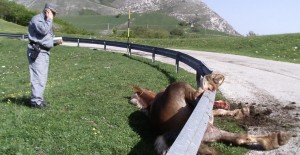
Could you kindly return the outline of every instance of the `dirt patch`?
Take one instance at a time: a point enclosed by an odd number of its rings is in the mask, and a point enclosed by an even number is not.
[[[263,134],[268,134],[273,132],[282,131],[287,131],[291,133],[292,137],[288,144],[284,145],[277,149],[268,151],[262,151],[252,150],[247,153],[247,155],[282,155],[284,154],[295,155],[299,153],[300,143],[300,137],[299,133],[300,129],[300,107],[296,106],[296,103],[292,102],[283,107],[282,104],[265,105],[252,103],[253,104],[232,104],[232,109],[239,108],[243,106],[249,106],[250,110],[250,116],[236,122],[251,134],[256,134],[254,135]]]

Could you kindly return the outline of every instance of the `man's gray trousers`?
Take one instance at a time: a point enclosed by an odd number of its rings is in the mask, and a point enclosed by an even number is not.
[[[44,101],[44,97],[43,96],[47,81],[48,76],[49,60],[49,51],[46,51],[41,49],[41,51],[35,61],[32,60],[29,56],[33,49],[32,50],[31,45],[28,45],[27,53],[29,64],[30,75],[31,89],[32,90],[31,95],[31,104],[35,104],[39,105]]]

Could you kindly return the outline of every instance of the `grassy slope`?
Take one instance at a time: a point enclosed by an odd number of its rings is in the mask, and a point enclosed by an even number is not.
[[[232,54],[268,59],[273,60],[289,62],[296,63],[300,63],[300,34],[284,34],[280,35],[259,36],[251,37],[239,37],[217,36],[204,36],[197,38],[190,38],[168,39],[130,39],[136,43],[162,47],[173,48],[179,48],[199,50]]]
[[[117,18],[114,16],[89,15],[84,15],[82,16],[72,16],[60,17],[63,19],[79,27],[96,32],[98,32],[102,30],[107,30],[109,24],[110,29],[111,29],[116,26],[117,26],[122,29],[126,30],[127,28],[128,15],[121,15],[121,16]],[[165,29],[163,30],[169,29],[169,30],[177,27],[179,22],[179,21],[174,18],[175,17],[170,17],[166,15],[158,13],[148,13],[150,14],[145,14],[141,15],[137,14],[132,14],[131,17],[131,26],[146,26],[148,23],[148,27],[152,29]]]
[[[97,32],[108,29],[108,28],[112,29],[114,26],[126,23],[127,21],[127,17],[125,16],[121,16],[118,18],[117,18],[113,16],[109,16],[91,15],[85,15],[81,16],[76,16],[60,17],[64,20],[78,27],[83,28],[90,31]]]
[[[135,15],[133,18],[133,26],[147,26],[148,24],[148,28],[158,30],[171,30],[177,27],[179,27],[178,23],[180,22],[176,19],[176,18],[168,16],[164,14],[158,13],[149,13],[147,14],[139,15]]]
[[[5,33],[14,33],[19,34],[19,33],[23,34],[27,32],[27,27],[22,26],[14,24],[14,23],[9,22],[5,21],[2,19],[0,19],[0,32]]]

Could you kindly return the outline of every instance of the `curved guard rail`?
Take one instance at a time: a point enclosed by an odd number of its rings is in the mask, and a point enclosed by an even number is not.
[[[156,54],[164,56],[175,59],[177,61],[179,61],[186,64],[195,70],[199,75],[196,80],[198,81],[200,76],[204,76],[213,72],[207,67],[199,60],[195,58],[184,53],[179,52],[174,50],[167,49],[155,47],[130,43],[126,43],[113,41],[100,40],[94,39],[75,38],[67,37],[63,37],[63,40],[67,42],[85,43],[94,44],[98,44],[102,45],[120,47],[124,48],[128,48],[142,51],[154,54]],[[16,38],[20,38],[24,39],[28,38],[27,35],[21,34],[16,34],[0,33],[0,36],[11,37]]]
[[[197,152],[205,132],[210,117],[212,112],[213,104],[215,97],[215,92],[205,91],[203,96],[198,103],[194,111],[187,122],[174,143],[168,152],[168,155],[184,155],[197,154]],[[104,49],[106,49],[106,46],[112,46],[125,48],[129,49],[129,53],[133,49],[142,51],[152,53],[152,57],[154,58],[156,54],[172,58],[176,60],[176,71],[178,71],[179,62],[184,63],[192,68],[196,71],[196,79],[197,87],[201,86],[201,81],[202,77],[213,72],[207,67],[199,60],[193,57],[183,53],[173,50],[155,47],[130,43],[126,43],[113,41],[90,39],[63,37],[63,41],[69,42],[82,43],[97,44],[104,45]],[[22,34],[14,34],[0,33],[0,36],[26,39],[29,36]]]

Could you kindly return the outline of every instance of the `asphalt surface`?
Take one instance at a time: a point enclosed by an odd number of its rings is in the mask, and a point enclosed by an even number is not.
[[[268,104],[279,103],[283,105],[287,105],[291,102],[295,102],[297,106],[300,106],[300,64],[296,64],[253,58],[242,56],[207,52],[184,50],[178,50],[184,53],[188,54],[202,61],[210,68],[215,72],[221,73],[225,75],[225,83],[219,88],[227,99],[232,100],[236,102],[243,102],[254,103],[261,104],[259,103]]]

